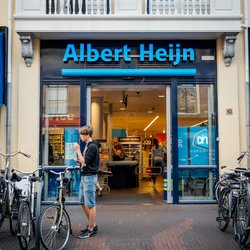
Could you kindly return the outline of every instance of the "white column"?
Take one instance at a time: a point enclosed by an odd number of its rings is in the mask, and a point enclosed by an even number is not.
[[[19,75],[16,75],[16,79],[13,90],[13,94],[12,98],[13,104],[13,108],[16,110],[12,114],[13,129],[12,134],[12,146],[16,145],[17,150],[20,150],[30,155],[31,155],[31,160],[25,157],[19,156],[18,159],[18,163],[14,166],[18,166],[18,169],[25,172],[34,171],[39,165],[38,161],[39,157],[39,141],[40,113],[40,43],[38,39],[34,39],[34,58],[31,66],[28,68],[18,55],[14,54],[15,58],[19,58]],[[18,44],[14,44],[15,46],[20,45]],[[25,86],[22,84],[25,83]]]
[[[103,97],[94,97],[92,98],[91,109],[91,116],[92,124],[94,131],[94,138],[97,139],[103,139]]]

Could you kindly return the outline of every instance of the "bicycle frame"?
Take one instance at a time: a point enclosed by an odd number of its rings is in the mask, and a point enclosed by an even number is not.
[[[246,247],[250,233],[250,213],[249,215],[250,207],[250,169],[240,168],[238,167],[234,169],[224,166],[228,169],[234,172],[237,177],[236,179],[234,178],[236,182],[234,183],[228,183],[228,188],[230,188],[229,198],[228,198],[230,205],[228,210],[230,218],[234,217],[233,218],[233,224],[235,239],[241,247]],[[237,158],[238,164],[239,164],[245,156],[250,156],[249,152],[244,152]],[[235,204],[230,203],[230,201],[232,202],[235,197]],[[218,183],[219,186],[223,180]],[[233,175],[232,173],[228,175]],[[232,210],[232,205],[234,206]]]
[[[49,171],[52,173],[58,175],[57,181],[59,181],[59,184],[57,188],[58,192],[57,193],[57,200],[54,204],[59,206],[60,210],[59,209],[59,214],[57,214],[56,222],[56,226],[58,230],[63,214],[63,210],[65,207],[64,191],[64,187],[63,184],[65,180],[64,178],[64,174],[66,173],[68,169],[72,169],[71,167],[67,167],[63,172],[59,172],[59,173],[52,170]]]
[[[22,199],[29,201],[30,203],[30,205],[32,218],[33,220],[35,216],[35,183],[36,181],[40,181],[40,178],[36,176],[35,175],[36,172],[40,170],[38,169],[30,173],[26,173],[22,172],[17,169],[13,169],[12,171],[16,171],[23,175],[24,176],[21,178],[26,180],[26,184],[25,185],[27,188],[26,192],[24,194],[24,198]]]
[[[4,172],[4,176],[3,180],[5,183],[5,185],[3,194],[3,198],[4,200],[2,202],[4,205],[2,213],[3,213],[3,218],[10,215],[10,205],[9,201],[10,191],[9,172],[10,168],[10,158],[16,156],[17,154],[21,154],[26,157],[28,158],[32,157],[31,156],[27,154],[20,151],[18,151],[13,153],[7,154],[3,154],[5,153],[0,152],[0,156],[1,156],[5,159],[6,163]]]

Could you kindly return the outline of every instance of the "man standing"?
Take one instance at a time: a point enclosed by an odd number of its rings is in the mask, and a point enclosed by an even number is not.
[[[78,143],[74,143],[74,149],[78,155],[78,159],[82,166],[82,175],[80,184],[79,195],[80,203],[83,209],[88,221],[87,227],[82,230],[77,237],[82,239],[91,237],[96,234],[98,230],[97,226],[95,222],[96,216],[96,202],[95,197],[96,185],[98,177],[99,159],[99,150],[100,144],[92,139],[93,129],[91,126],[87,125],[79,128],[80,140],[86,143],[85,148],[83,154],[81,152],[80,147]]]

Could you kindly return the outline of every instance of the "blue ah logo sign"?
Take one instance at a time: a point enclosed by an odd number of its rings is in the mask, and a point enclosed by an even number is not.
[[[208,149],[209,144],[208,135],[208,130],[206,129],[204,129],[194,134],[193,141],[193,146],[205,149]]]

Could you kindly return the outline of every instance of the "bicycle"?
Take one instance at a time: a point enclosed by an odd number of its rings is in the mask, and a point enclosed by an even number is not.
[[[235,182],[231,183],[227,183],[227,186],[222,189],[219,200],[223,199],[225,202],[221,204],[225,212],[225,216],[226,220],[225,221],[229,223],[227,219],[233,218],[233,226],[234,230],[235,238],[240,247],[246,247],[247,243],[250,233],[250,171],[243,168],[239,168],[233,169],[227,167],[229,170],[234,171],[234,174],[230,174]],[[230,205],[234,207],[229,207],[230,198],[229,195],[231,191],[227,191],[233,188],[235,189],[233,195],[234,199],[234,203]],[[237,158],[239,164],[246,155],[250,156],[246,151]],[[230,218],[229,216],[230,210],[232,211]],[[222,194],[227,192],[227,196]],[[220,208],[220,202],[219,205]],[[224,180],[220,181],[221,182]]]
[[[242,170],[242,177],[240,180],[240,188],[238,193],[236,211],[234,217],[234,229],[235,239],[241,247],[248,247],[247,244],[248,239],[250,234],[250,171],[249,169],[247,170]],[[242,156],[241,155],[242,159],[247,155],[249,156],[247,152],[245,152]]]
[[[26,157],[29,158],[31,156],[20,151],[18,151],[10,154],[5,154],[1,152],[0,153],[1,156],[5,159],[6,163],[5,170],[0,171],[0,229],[5,219],[5,218],[9,218],[10,226],[10,230],[13,236],[15,236],[17,232],[17,221],[21,198],[21,190],[16,187],[15,182],[19,182],[21,180],[17,175],[13,173],[11,177],[9,179],[10,158],[16,156],[17,154],[21,154]]]
[[[238,175],[235,173],[224,173],[222,177],[222,180],[217,183],[215,189],[215,193],[216,199],[218,203],[218,217],[215,219],[217,220],[219,224],[219,228],[221,231],[225,231],[234,215],[235,209],[236,204],[237,192],[239,188],[239,182]],[[223,186],[222,190],[219,189]]]
[[[21,202],[18,215],[17,228],[17,235],[19,242],[20,248],[24,250],[27,249],[31,241],[32,237],[32,231],[34,235],[35,237],[36,235],[36,227],[35,223],[37,218],[39,217],[40,211],[40,200],[38,200],[38,196],[36,191],[35,193],[35,182],[40,181],[38,182],[42,182],[40,177],[35,175],[35,174],[39,169],[29,173],[25,173],[20,171],[16,169],[11,170],[16,171],[20,173],[22,177],[21,178],[25,180],[26,180],[26,188],[24,191],[24,195],[21,201]],[[38,209],[39,213],[37,211]]]
[[[73,235],[71,227],[71,223],[70,218],[65,208],[64,185],[68,183],[69,179],[64,176],[67,171],[71,169],[77,169],[74,167],[66,167],[64,171],[58,172],[51,170],[44,170],[59,176],[57,179],[58,184],[57,189],[57,198],[53,205],[50,205],[42,214],[40,218],[39,225],[39,229],[40,239],[44,248],[51,250],[54,249],[59,250],[63,249],[66,245],[69,239],[70,234]]]

